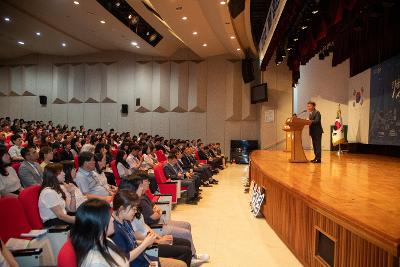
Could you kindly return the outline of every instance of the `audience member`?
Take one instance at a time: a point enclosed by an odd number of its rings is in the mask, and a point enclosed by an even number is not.
[[[22,189],[19,177],[13,167],[10,166],[11,160],[10,156],[7,151],[5,147],[0,147],[0,196],[15,196],[19,194],[19,193]]]
[[[51,147],[47,146],[43,146],[40,150],[39,155],[39,161],[43,161],[40,164],[41,171],[43,172],[46,165],[50,163],[53,159],[53,150]]]
[[[23,142],[21,137],[19,134],[15,134],[11,136],[11,141],[13,144],[13,146],[8,151],[13,161],[23,161],[24,159],[21,154],[22,144]]]
[[[34,185],[41,185],[42,183],[42,172],[40,167],[38,163],[37,162],[38,158],[38,154],[35,149],[31,147],[29,147],[21,149],[21,154],[24,159],[24,160],[21,164],[19,170],[19,177],[24,188]]]

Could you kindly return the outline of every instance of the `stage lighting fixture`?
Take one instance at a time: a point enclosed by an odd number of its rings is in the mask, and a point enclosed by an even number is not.
[[[132,16],[130,19],[130,24],[133,25],[137,24],[139,21],[139,16]]]
[[[157,34],[152,34],[151,36],[150,34],[149,41],[151,42],[155,40],[156,40],[157,36]]]

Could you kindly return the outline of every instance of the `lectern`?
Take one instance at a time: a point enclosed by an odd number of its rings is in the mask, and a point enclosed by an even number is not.
[[[291,159],[289,159],[289,162],[298,163],[308,162],[307,158],[306,158],[302,144],[302,131],[305,125],[308,125],[308,120],[298,118],[294,116],[292,117],[287,119],[284,126],[283,130],[286,131],[287,137],[289,132],[290,136],[290,145]]]

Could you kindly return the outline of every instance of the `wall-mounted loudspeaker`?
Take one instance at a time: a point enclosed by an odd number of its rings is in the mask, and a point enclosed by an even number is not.
[[[128,105],[126,104],[122,104],[121,109],[121,113],[126,114],[128,114]]]
[[[43,105],[47,105],[47,96],[45,96],[41,95],[40,97],[39,95],[40,104]]]
[[[136,98],[136,105],[137,107],[140,106],[140,98]]]
[[[242,60],[242,75],[244,83],[247,83],[252,81],[255,79],[254,74],[253,60],[250,58],[244,58],[246,59]]]

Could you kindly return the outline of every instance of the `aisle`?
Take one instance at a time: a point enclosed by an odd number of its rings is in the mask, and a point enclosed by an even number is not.
[[[199,253],[205,252],[209,254],[211,258],[210,262],[201,266],[208,267],[293,267],[302,266],[299,262],[272,230],[263,218],[259,219],[253,217],[249,211],[249,195],[243,193],[243,188],[241,182],[241,177],[247,175],[248,167],[245,165],[233,165],[219,173],[216,177],[219,181],[219,185],[209,188],[203,188],[202,194],[203,198],[197,206],[179,204],[172,213],[173,220],[186,220],[192,223],[192,230],[196,247]]]

